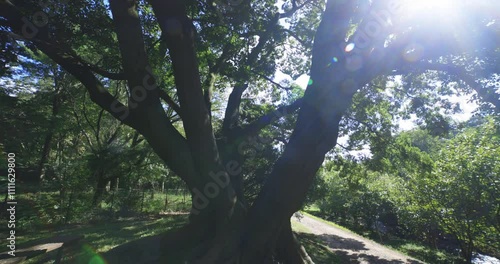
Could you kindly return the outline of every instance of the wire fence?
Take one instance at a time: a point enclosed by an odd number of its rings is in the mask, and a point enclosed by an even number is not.
[[[19,195],[18,203],[20,207],[18,211],[22,213],[20,225],[27,228],[34,227],[38,225],[55,224],[76,224],[115,219],[122,217],[127,217],[166,213],[185,213],[190,211],[191,205],[191,197],[188,189],[166,189],[163,191],[151,189],[116,189],[114,190],[104,190],[101,194],[97,196],[95,191],[82,191],[78,190],[56,191],[44,191],[24,193]]]

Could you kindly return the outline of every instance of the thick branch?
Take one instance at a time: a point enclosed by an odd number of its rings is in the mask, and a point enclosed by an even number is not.
[[[179,0],[149,0],[156,16],[168,49],[172,64],[179,101],[183,119],[182,119],[187,140],[195,168],[198,172],[199,182],[212,181],[210,173],[223,173],[226,179],[230,180],[221,162],[211,122],[209,110],[206,105],[200,79],[199,67],[195,47],[195,38],[196,30],[192,22],[188,17],[186,12],[185,1]],[[217,225],[209,227],[218,230],[222,230],[236,201],[233,190],[230,185],[221,190],[221,194],[215,197],[201,213],[215,216],[216,222],[208,223]]]
[[[158,90],[160,98],[166,102],[182,119],[181,109],[177,104],[167,93],[167,92],[161,89]]]
[[[311,45],[307,43],[298,36],[294,31],[287,29],[283,29],[283,31],[287,33],[287,34],[291,36],[299,42],[303,47],[307,47]]]
[[[137,11],[136,1],[132,0],[110,0],[110,6],[113,16],[113,20],[118,40],[122,61],[123,68],[127,78],[129,90],[131,95],[129,99],[129,103],[131,110],[140,109],[144,107],[160,107],[155,79],[153,75],[149,64],[144,42],[141,23]]]
[[[75,52],[71,50],[62,43],[56,44],[49,42],[45,35],[37,34],[30,38],[40,50],[64,69],[71,74],[84,85],[90,94],[91,100],[107,111],[114,117],[143,134],[149,143],[162,160],[164,160],[171,169],[185,181],[190,188],[196,185],[197,173],[194,168],[193,160],[188,146],[186,141],[183,137],[172,125],[162,110],[159,101],[155,104],[150,105],[145,114],[147,118],[130,113],[128,107],[119,102],[108,92],[94,75],[87,65],[83,65],[80,59],[74,57]],[[0,3],[0,16],[7,18],[13,32],[20,35],[22,31],[23,21],[21,20],[22,14],[17,10],[13,8],[6,8]]]
[[[259,40],[258,43],[252,50],[248,56],[246,64],[248,66],[253,66],[255,62],[257,62],[258,57],[264,48],[266,43],[270,40],[274,33],[279,27],[279,15],[275,15],[275,17],[270,20],[266,27],[265,31],[259,36]]]
[[[280,89],[287,90],[292,90],[292,87],[286,87],[276,82],[272,79],[264,75],[252,70],[252,74],[253,73],[262,78],[266,80],[275,86]]]
[[[228,135],[230,130],[235,126],[236,126],[239,119],[241,99],[243,93],[249,85],[245,83],[246,84],[236,84],[231,93],[229,97],[225,113],[222,130],[224,135]]]
[[[248,80],[237,80],[238,83],[235,86],[229,97],[224,119],[223,124],[223,134],[227,136],[232,128],[237,125],[239,118],[239,110],[241,102],[241,97],[243,93],[248,87],[248,83],[244,83]],[[250,53],[247,58],[246,65],[252,68],[257,61],[258,57],[264,48],[266,43],[270,40],[274,33],[279,28],[278,23],[280,17],[277,15],[272,19],[270,20],[266,27],[265,31],[259,35],[259,40],[258,44],[254,47]],[[249,76],[245,74],[244,78]]]
[[[290,17],[296,12],[302,8],[307,4],[311,2],[312,2],[312,0],[308,0],[303,3],[299,5],[296,4],[296,0],[292,0],[292,9],[289,10],[289,11],[282,13],[279,14],[280,19],[281,18],[285,18]]]
[[[274,111],[262,116],[253,122],[244,127],[238,134],[242,137],[246,137],[256,135],[260,130],[284,116],[288,115],[299,109],[302,103],[303,99],[301,98],[293,102],[292,104],[280,107]]]
[[[81,82],[88,91],[92,101],[108,112],[114,117],[120,120],[127,125],[133,126],[133,122],[130,117],[127,107],[114,98],[104,87],[101,82],[97,79],[87,65],[83,65],[79,59],[73,56],[74,52],[68,47],[61,43],[55,44],[50,42],[47,35],[43,33],[43,30],[35,31],[28,35],[23,33],[23,27],[26,23],[22,20],[23,15],[18,9],[2,2],[0,10],[0,15],[6,19],[14,34],[25,37],[34,42],[41,51]]]
[[[125,80],[126,78],[126,74],[122,72],[118,73],[112,73],[100,68],[96,65],[88,64],[87,62],[88,67],[94,72],[106,78],[113,80]]]
[[[432,70],[445,72],[463,81],[474,90],[475,90],[480,97],[486,102],[493,104],[496,112],[500,112],[500,95],[496,94],[494,90],[485,89],[482,85],[477,82],[475,77],[471,73],[471,72],[466,70],[462,67],[449,64],[422,62],[421,62],[411,64],[407,66],[414,67],[422,71],[428,70]]]
[[[91,100],[109,113],[114,117],[124,123],[132,127],[136,126],[129,113],[128,107],[122,104],[107,91],[102,84],[86,66],[80,64],[79,60],[72,57],[68,54],[65,54],[60,47],[51,45],[44,42],[38,42],[37,47],[49,57],[64,68],[68,72],[71,74],[83,84],[89,93]]]
[[[150,2],[157,17],[169,50],[170,55],[174,72],[176,86],[179,98],[180,106],[184,116],[183,120],[187,138],[192,149],[196,154],[197,163],[205,163],[209,160],[204,161],[200,160],[205,158],[214,161],[213,158],[217,158],[217,152],[208,110],[206,106],[200,80],[199,70],[194,45],[195,28],[187,16],[184,2],[180,1],[165,1],[151,0]]]
[[[282,226],[300,206],[304,200],[312,180],[323,161],[326,153],[335,146],[339,130],[339,123],[343,114],[350,105],[355,90],[363,85],[365,81],[337,65],[328,68],[331,59],[336,56],[342,58],[343,50],[339,46],[345,39],[353,12],[355,1],[341,1],[329,0],[322,20],[316,34],[313,47],[313,60],[311,70],[311,78],[314,82],[306,90],[295,128],[283,154],[275,164],[271,173],[251,209],[247,221],[248,225],[244,237],[242,263],[262,263],[270,254],[269,249],[273,248]]]

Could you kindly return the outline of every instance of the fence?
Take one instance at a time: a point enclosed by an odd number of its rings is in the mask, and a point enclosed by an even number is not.
[[[166,212],[189,212],[191,205],[191,197],[189,193],[186,189],[167,189],[163,192],[157,190],[135,189],[116,189],[118,190],[107,191],[103,193],[96,203],[94,203],[95,193],[91,191],[78,191],[74,190],[62,191],[42,191],[35,193],[26,193],[20,194],[18,204],[23,207],[19,211],[23,213],[21,226],[29,228],[34,225],[59,224],[77,224],[123,217],[137,216],[155,214]]]

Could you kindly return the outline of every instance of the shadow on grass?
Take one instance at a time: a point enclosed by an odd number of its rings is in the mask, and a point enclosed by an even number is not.
[[[302,233],[298,232],[300,233],[296,233],[299,240],[315,263],[320,264],[324,263],[325,264],[342,264],[342,259],[330,250],[324,243],[320,238],[315,235],[306,233]]]
[[[48,230],[41,231],[41,237],[48,237],[60,235],[84,235],[85,237],[80,247],[70,252],[65,252],[64,257],[67,263],[106,263],[101,255],[105,252],[109,251],[114,248],[126,244],[133,243],[137,245],[136,249],[140,251],[145,240],[145,246],[151,246],[156,236],[169,230],[180,227],[187,222],[187,216],[183,215],[176,215],[174,216],[153,217],[124,219],[117,221],[107,222],[94,225],[87,225],[63,229],[58,231]],[[19,248],[24,248],[36,244],[36,240],[19,245]],[[131,258],[138,254],[139,251],[130,251],[125,253]],[[27,263],[38,263],[35,259]]]
[[[354,239],[341,237],[336,235],[329,234],[329,235],[325,234],[321,234],[316,236],[326,243],[331,248],[340,250],[345,249],[354,251],[367,250],[369,249],[365,247],[365,243],[359,241]]]
[[[372,233],[368,238],[380,244],[388,246],[409,256],[429,263],[438,264],[461,264],[465,263],[459,256],[448,252],[444,250],[436,249],[428,246],[418,241],[415,241],[398,238],[393,236],[387,237],[382,240],[376,235]],[[312,215],[323,219],[327,219],[329,215],[322,214],[320,210],[316,208],[307,208],[303,211]],[[362,236],[367,237],[366,235],[357,230],[353,227],[349,227],[350,230]],[[334,248],[340,248],[334,245],[330,245]]]
[[[368,250],[364,243],[356,240],[343,238],[335,235],[325,235],[327,234],[318,235],[303,233],[297,233],[300,241],[316,264],[317,263],[322,263],[326,264],[335,263],[352,263],[354,264],[359,263],[382,264],[421,264],[421,262],[410,260],[405,261],[395,260],[388,260],[375,256],[362,253],[354,253],[351,251]]]
[[[421,262],[410,260],[403,261],[399,260],[390,260],[382,259],[376,256],[366,254],[362,254],[352,253],[344,251],[336,251],[337,256],[338,256],[342,259],[342,263],[349,263],[356,264],[360,263],[381,264],[421,264]]]
[[[384,241],[386,245],[390,246],[415,258],[420,259],[427,262],[435,264],[447,264],[452,263],[457,264],[461,264],[466,263],[459,257],[461,256],[451,254],[443,250],[434,249],[424,245],[418,242],[401,239],[392,238],[386,241]]]

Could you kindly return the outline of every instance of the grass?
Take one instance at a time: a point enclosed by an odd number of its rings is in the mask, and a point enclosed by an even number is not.
[[[334,223],[323,219],[316,216],[308,212],[304,212],[304,211],[300,213],[302,213],[314,219],[324,223],[333,227],[339,228],[339,229],[356,234],[356,233],[351,230],[350,230],[347,228]]]
[[[173,212],[189,212],[191,205],[191,199],[190,195],[185,195],[178,193],[167,193],[155,192],[151,198],[151,192],[145,192],[143,198],[141,193],[139,200],[145,199],[136,206],[138,210],[142,213],[156,213],[160,211]],[[101,204],[102,208],[110,208],[112,205],[108,198],[107,202],[102,202]],[[166,206],[165,205],[166,197],[168,202]],[[112,207],[115,208],[116,204]]]
[[[62,235],[85,235],[83,246],[72,252],[65,253],[65,259],[89,259],[120,245],[128,243],[144,237],[153,236],[179,227],[187,221],[187,216],[183,215],[158,217],[132,217],[119,220],[100,220],[97,224],[75,223],[61,227],[56,223],[47,225],[42,219],[49,219],[52,213],[57,213],[56,209],[51,209],[56,202],[53,197],[58,193],[45,193],[41,203],[33,204],[33,202],[38,200],[28,196],[20,197],[20,203],[23,207],[19,210],[25,216],[29,215],[33,216],[35,222],[44,222],[26,230],[20,229],[17,238],[18,248],[24,248],[33,245],[34,240]],[[389,239],[383,241],[384,244],[398,251],[418,259],[432,263],[461,263],[459,258],[438,250],[431,249],[416,242],[399,239]],[[296,221],[292,221],[292,228],[296,233],[301,243],[316,263],[342,263],[341,258],[331,251],[320,238],[312,234],[309,228]],[[142,206],[143,215],[147,215],[148,212],[159,211],[176,212],[189,210],[189,199],[175,193],[163,194],[156,193],[152,199],[149,193],[145,193],[144,202]],[[320,218],[310,213],[319,213],[319,208],[310,207],[303,214],[334,227],[355,233],[346,228]],[[26,263],[44,263],[39,260],[48,255],[45,255],[32,259]],[[102,203],[103,210],[111,210],[110,204]],[[164,210],[165,195],[168,195],[168,208]],[[41,230],[34,233],[33,230]]]
[[[301,244],[306,250],[309,255],[313,260],[316,264],[342,264],[341,259],[330,250],[329,247],[323,244],[324,243],[320,238],[315,235],[311,233],[310,229],[298,221],[292,220],[291,223],[292,229],[296,234]]]
[[[309,255],[316,264],[343,264],[341,258],[331,251],[329,247],[325,245],[323,241],[315,235],[306,233],[297,233],[297,236],[301,244],[306,250]]]
[[[85,259],[84,263],[95,263],[89,260],[97,257],[97,263],[102,263],[97,256],[118,246],[126,244],[144,237],[153,236],[179,227],[187,221],[187,215],[156,217],[138,217],[122,218],[118,220],[101,219],[93,220],[94,224],[89,224],[87,220],[82,218],[75,212],[75,221],[71,221],[68,225],[62,225],[55,221],[57,216],[61,214],[60,209],[55,209],[58,204],[59,192],[41,192],[36,195],[32,193],[25,193],[19,196],[19,205],[23,207],[17,211],[22,213],[23,227],[16,234],[18,248],[25,248],[36,244],[36,240],[57,236],[72,235],[85,235],[82,246],[72,251],[65,251],[64,258],[68,263],[75,263]],[[162,211],[171,212],[188,211],[190,206],[190,197],[185,197],[181,194],[171,193],[166,194],[156,193],[151,198],[151,193],[145,192],[142,207],[142,215],[147,215],[148,213]],[[318,238],[310,232],[309,228],[298,222],[292,220],[292,228],[297,234],[302,244],[316,263],[341,263],[337,256]],[[105,199],[101,204],[101,212],[116,211],[118,204],[116,196],[112,207],[111,199]],[[41,261],[51,254],[45,254],[29,260],[25,263],[49,263]],[[165,211],[165,195],[168,195],[168,206]],[[92,193],[85,193],[86,197],[90,199]],[[53,219],[52,223],[48,222]]]
[[[453,255],[444,251],[436,249],[433,249],[418,242],[402,239],[392,238],[384,241],[384,245],[399,251],[405,254],[415,258],[429,263],[442,264],[459,264],[464,263],[462,259],[459,256]]]
[[[131,218],[97,225],[69,226],[58,230],[52,229],[45,229],[39,232],[35,235],[25,235],[18,237],[19,248],[23,248],[32,245],[35,239],[39,239],[62,235],[85,235],[84,244],[77,250],[64,255],[67,263],[75,263],[73,259],[89,259],[112,249],[117,246],[125,244],[144,237],[156,235],[171,229],[177,228],[184,224],[187,220],[187,216],[174,216],[139,218]],[[298,222],[292,220],[292,227],[304,247],[316,263],[341,264],[340,259],[328,247],[324,245],[321,239],[310,233],[310,229]],[[46,257],[46,254],[39,257],[31,259],[25,263],[40,263],[40,259]]]
[[[94,208],[91,204],[93,192],[68,192],[63,198],[58,191],[42,191],[37,193],[21,193],[16,197],[18,202],[16,209],[18,216],[16,227],[20,232],[27,232],[35,234],[37,230],[43,229],[49,226],[59,226],[67,224],[86,224],[90,222],[98,222],[106,219],[115,219],[120,216],[125,217],[135,216],[147,214],[158,214],[158,212],[188,212],[191,206],[190,202],[191,196],[180,193],[173,192],[167,193],[156,192],[152,197],[150,192],[139,192],[133,193],[135,200],[130,198],[126,199],[128,195],[126,190],[119,193],[109,193],[104,196],[99,208]],[[165,201],[168,197],[168,203],[165,207]],[[33,239],[38,236],[34,234]]]
[[[304,210],[301,211],[309,212],[311,214],[317,214],[321,213],[321,211],[319,207],[315,204],[313,204],[305,206]]]
[[[379,243],[403,254],[425,262],[436,264],[462,264],[463,261],[460,256],[451,254],[443,250],[435,249],[425,245],[417,241],[413,241],[394,237],[387,237],[382,240],[377,236],[368,236],[369,233],[361,233],[355,232],[346,228],[313,215],[315,213],[319,214],[320,210],[315,206],[310,206],[304,209],[307,211],[302,213],[331,226],[336,227],[349,232],[357,234],[373,241]]]
[[[107,251],[117,246],[125,244],[144,237],[156,235],[172,229],[181,227],[187,220],[187,216],[181,215],[174,216],[155,217],[139,218],[130,218],[106,223],[102,223],[98,225],[89,225],[68,227],[58,230],[46,229],[38,232],[36,236],[30,235],[29,237],[26,235],[18,237],[19,249],[33,245],[35,239],[47,238],[62,235],[85,235],[84,242],[81,248],[70,254],[65,254],[66,259],[82,258],[82,255],[97,255]],[[36,263],[46,256],[42,256],[31,259],[28,263]]]
[[[37,193],[27,192],[21,192],[17,197],[18,204],[17,208],[18,217],[16,225],[16,245],[18,249],[25,248],[36,245],[37,240],[56,236],[75,235],[84,235],[85,237],[81,247],[76,250],[70,251],[64,254],[66,260],[70,259],[69,263],[74,263],[74,259],[90,259],[89,256],[97,256],[101,253],[106,252],[116,247],[142,238],[156,235],[178,227],[187,222],[187,215],[167,215],[172,212],[187,212],[190,208],[190,195],[185,196],[181,193],[171,192],[167,194],[158,192],[151,196],[151,192],[141,192],[133,193],[137,199],[133,204],[124,204],[124,198],[127,192],[109,194],[103,198],[100,208],[92,208],[90,203],[93,192],[74,192],[72,206],[68,207],[69,192],[62,203],[59,191],[42,191]],[[50,253],[29,260],[25,263],[48,263],[41,260],[56,254]],[[72,217],[65,222],[64,216],[68,216],[69,209]],[[124,208],[128,210],[124,215],[120,210]],[[159,217],[158,212],[168,213]],[[168,203],[165,207],[165,198],[168,198]]]
[[[293,220],[292,219],[291,224],[292,230],[296,232],[303,233],[311,233],[310,229],[301,223],[297,221]]]

